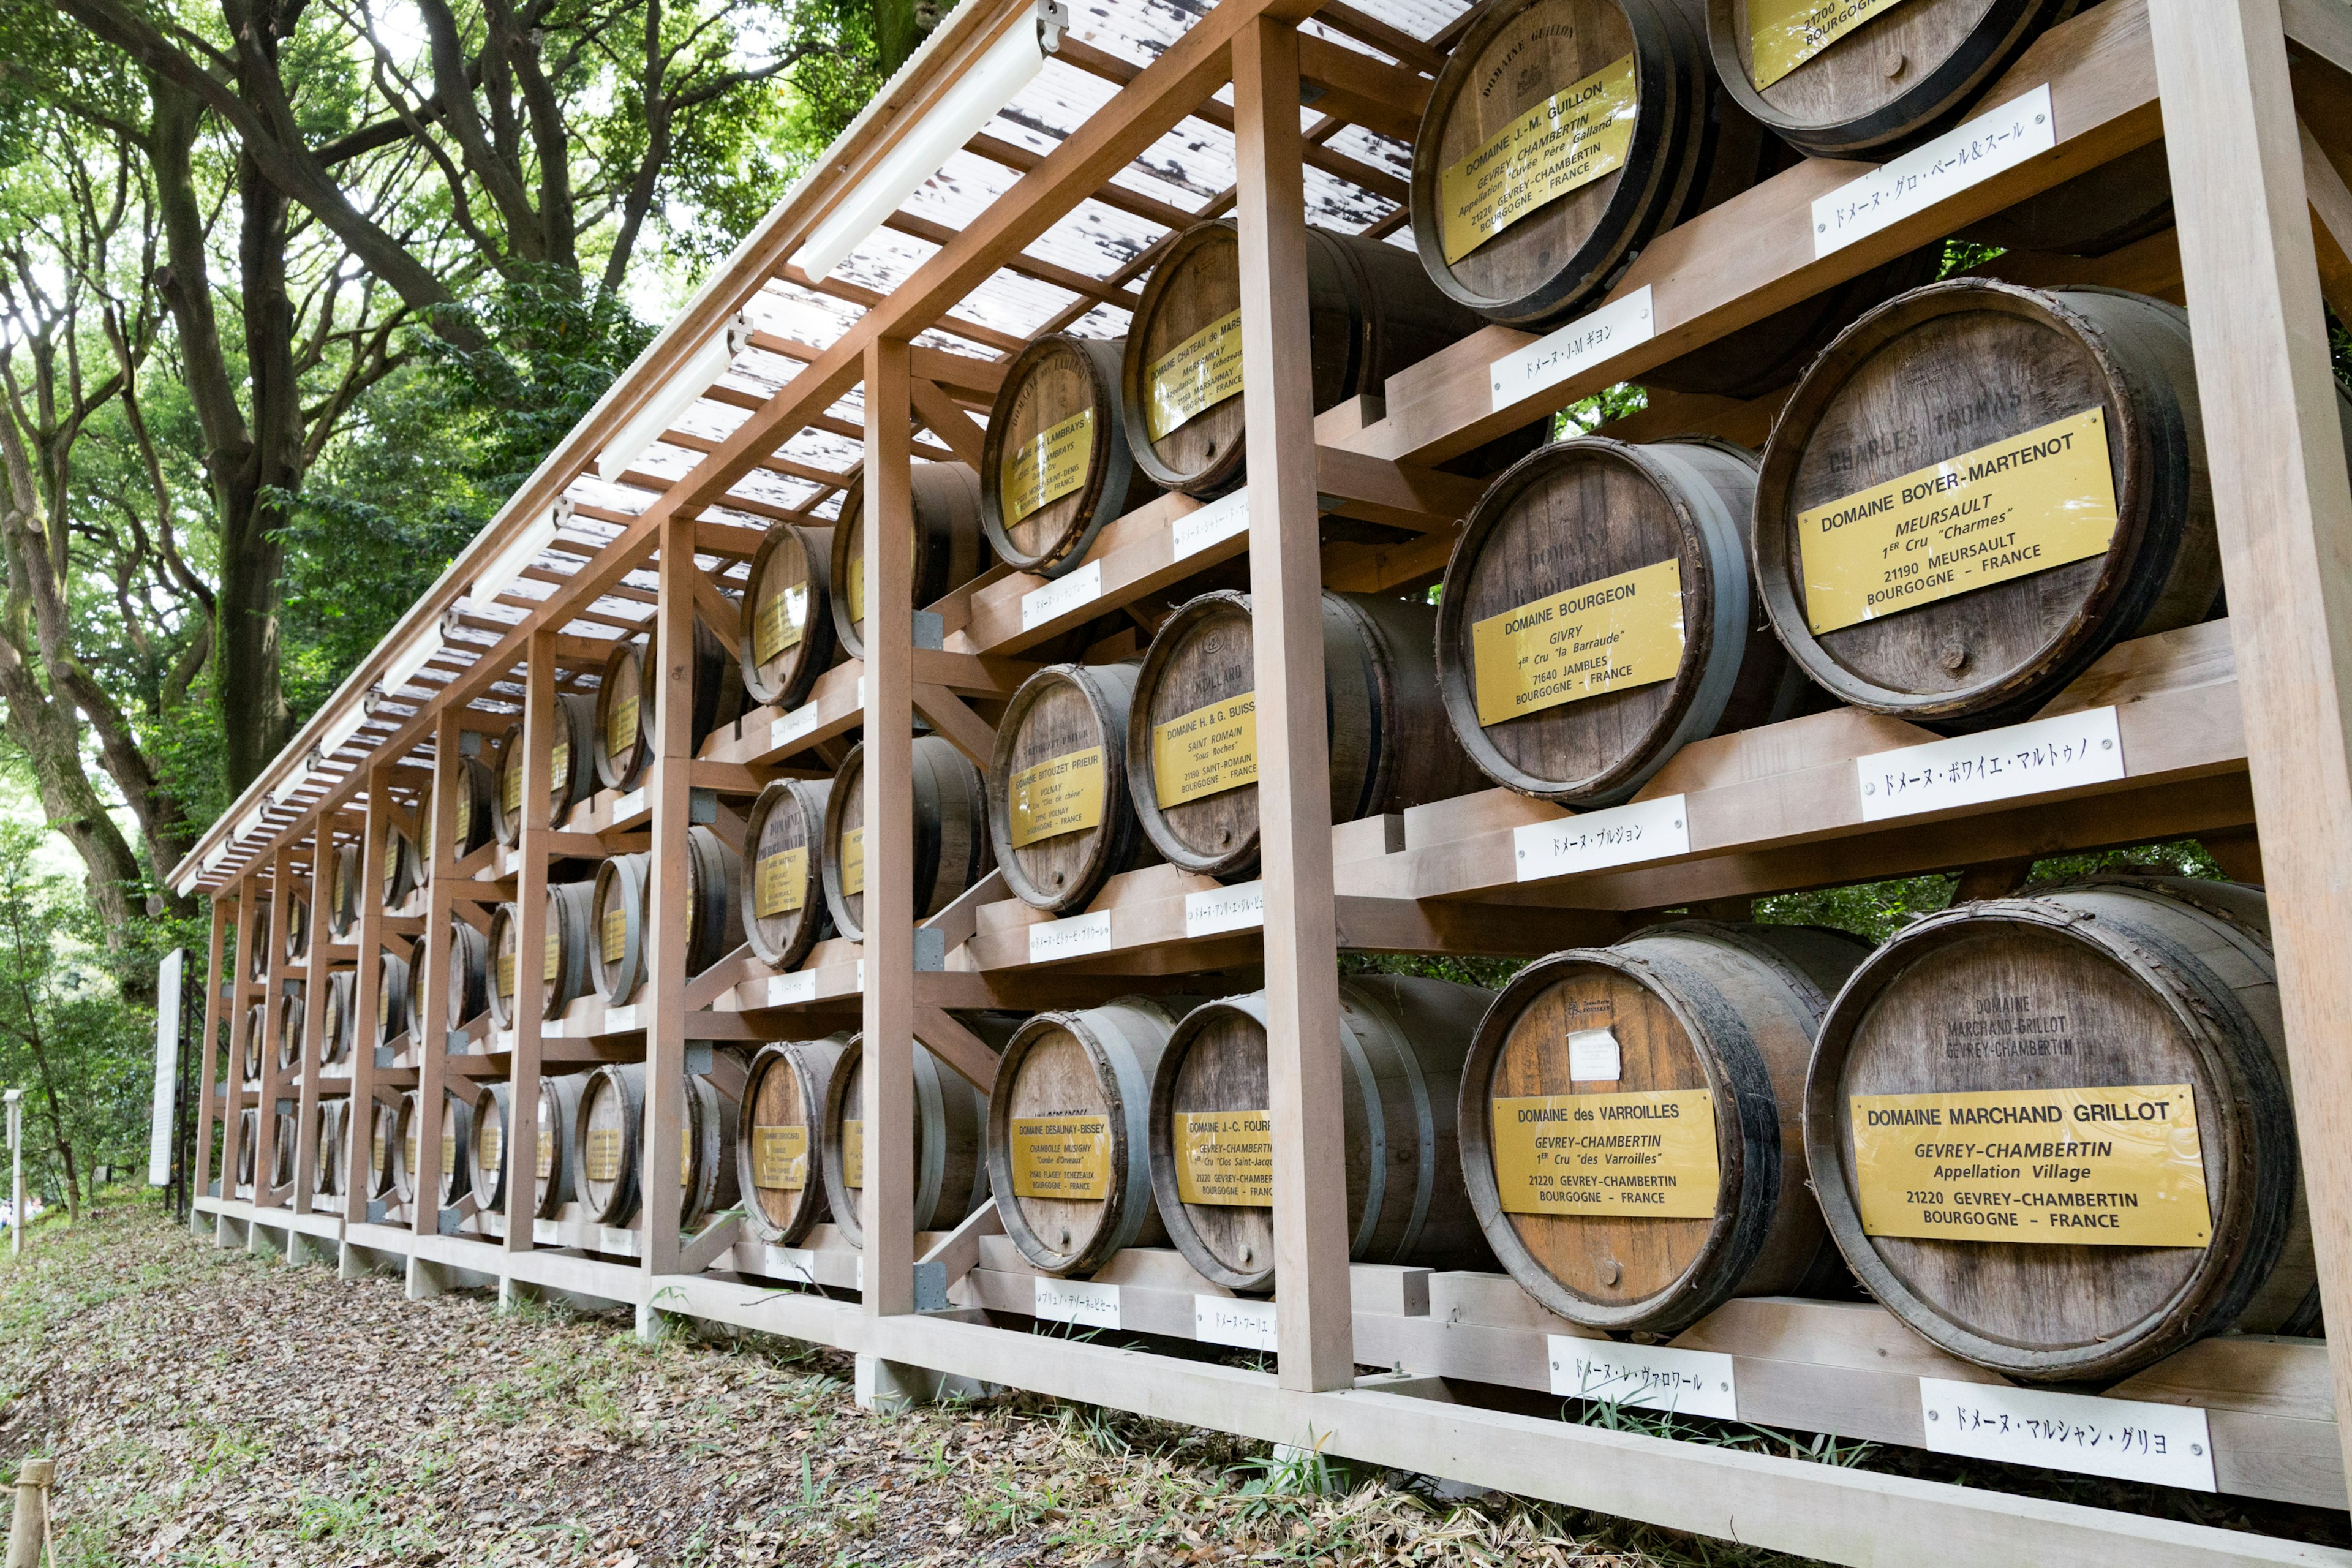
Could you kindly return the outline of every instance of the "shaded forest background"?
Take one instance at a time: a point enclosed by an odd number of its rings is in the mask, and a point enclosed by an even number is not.
[[[155,961],[173,945],[203,945],[194,909],[162,879],[652,337],[656,322],[756,223],[938,21],[933,0],[28,0],[0,10],[0,773],[79,858],[79,879],[44,875],[38,827],[0,826],[0,1082],[31,1085],[35,1180],[77,1205],[92,1165],[143,1157]]]

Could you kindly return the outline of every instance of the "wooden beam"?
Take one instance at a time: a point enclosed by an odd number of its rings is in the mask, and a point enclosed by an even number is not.
[[[939,1007],[926,1006],[916,1009],[912,1023],[913,1035],[940,1059],[972,1083],[985,1096],[992,1090],[999,1058],[996,1051]]]
[[[2278,0],[2149,0],[2149,29],[2168,119],[2200,132],[2167,138],[2219,528],[2254,798],[2266,837],[2291,849],[2265,861],[2323,1309],[2338,1322],[2352,1321],[2352,1148],[2339,1132],[2352,1109],[2352,1058],[2339,1047],[2352,1031],[2352,887],[2340,873],[2352,860],[2352,497],[2319,290],[2305,160],[2294,106]],[[2329,1342],[2338,1429],[2352,1435],[2352,1337]]]
[[[516,847],[518,864],[515,920],[516,963],[505,1145],[504,1249],[510,1254],[530,1252],[536,1245],[538,1115],[543,1053],[545,984],[542,957],[548,934],[547,896],[553,784],[552,746],[562,720],[556,690],[554,634],[543,629],[533,635],[527,650],[520,823]],[[496,953],[491,953],[490,984],[497,985]]]
[[[2307,126],[2298,121],[2301,155],[2311,217],[2317,273],[2321,293],[2340,321],[2352,322],[2352,193]]]
[[[1412,69],[1391,65],[1355,49],[1303,33],[1299,38],[1302,102],[1307,107],[1411,145],[1416,137],[1433,83]]]
[[[692,558],[692,518],[675,512],[664,521],[660,545],[659,668],[656,689],[655,755],[647,787],[653,812],[648,923],[656,939],[650,942],[637,1009],[646,1025],[646,1077],[641,1172],[659,1173],[679,1170],[684,1160],[687,1114],[686,934],[690,921],[687,865],[693,784],[693,661],[682,652],[690,647],[697,585],[709,583]],[[642,1261],[648,1280],[680,1271],[681,1186],[656,1175],[640,1183]]]
[[[215,1110],[215,1091],[226,1089],[219,1069],[223,997],[223,955],[225,942],[233,919],[226,911],[226,894],[215,894],[205,899],[209,918],[209,930],[204,967],[196,977],[204,1001],[203,1031],[197,1047],[200,1051],[195,1141],[187,1161],[185,1180],[192,1199],[208,1196],[211,1185],[210,1139],[217,1121]],[[231,1196],[225,1185],[221,1197]],[[235,1073],[234,1058],[229,1071]]]
[[[1296,28],[1261,17],[1242,30],[1234,47],[1241,297],[1266,306],[1242,316],[1246,440],[1255,458],[1248,528],[1252,599],[1271,1116],[1274,1128],[1275,1248],[1282,1306],[1277,1325],[1281,1384],[1304,1392],[1352,1384],[1346,1193],[1328,1174],[1343,1166],[1345,1151],[1331,846],[1310,349],[1307,296],[1296,282],[1307,274]]]
[[[911,382],[911,403],[916,413],[958,459],[977,470],[982,468],[985,430],[952,398],[933,382],[915,377]]]
[[[996,731],[976,714],[959,697],[940,687],[918,684],[912,688],[912,702],[939,733],[950,741],[985,774],[992,765]]]

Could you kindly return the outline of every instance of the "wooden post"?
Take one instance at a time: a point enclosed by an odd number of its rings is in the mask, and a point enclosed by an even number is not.
[[[1233,47],[1248,489],[1271,1116],[1275,1168],[1274,1213],[1280,1383],[1293,1390],[1349,1387],[1354,1376],[1345,1185],[1341,1074],[1315,447],[1296,27],[1262,16],[1241,29]]]
[[[6,1544],[5,1568],[38,1568],[49,1540],[48,1491],[54,1478],[54,1459],[36,1458],[23,1460],[16,1485],[16,1501]]]
[[[866,1184],[863,1190],[864,1307],[870,1315],[903,1314],[913,1310],[912,1179],[914,950],[912,816],[911,563],[906,542],[911,532],[910,346],[906,342],[881,338],[865,352],[865,717],[862,781],[866,853],[862,1079]]]
[[[686,1151],[686,953],[689,908],[687,867],[691,806],[694,584],[694,519],[673,514],[662,526],[655,646],[660,667],[648,687],[656,696],[656,753],[651,771],[652,844],[646,974],[638,1005],[646,1023],[646,1076],[640,1178],[644,1269],[649,1279],[678,1271],[682,1184],[677,1178]]]
[[[454,916],[456,806],[460,784],[460,745],[463,733],[457,708],[449,707],[436,714],[429,831],[431,879],[419,973],[410,975],[412,1057],[417,1064],[417,1159],[411,1175],[415,1192],[411,1227],[418,1234],[438,1235],[444,1220],[440,1200],[441,1123],[446,1083],[449,931]],[[413,1270],[411,1294],[417,1292]]]
[[[234,955],[228,989],[230,1031],[227,1092],[223,1105],[224,1125],[222,1194],[224,1200],[233,1198],[241,1131],[244,1087],[242,1066],[246,1039],[250,986],[247,982],[255,937],[253,913],[258,878],[249,870],[236,884],[237,910]],[[257,1165],[257,1193],[259,1173]]]
[[[2352,968],[2352,502],[2320,296],[2303,162],[2278,0],[2149,0],[2149,23],[2166,120],[2195,132],[2167,139],[2249,757],[2268,886],[2324,1310],[2336,1324],[2352,1323],[2352,1145],[2342,1134],[2352,1108],[2352,997],[2343,984]],[[2338,1433],[2352,1444],[2352,1335],[2328,1338]]]
[[[321,889],[331,888],[334,848],[331,829],[331,815],[322,813],[313,823],[310,873],[304,893],[308,901],[308,946],[301,970],[304,987],[302,1044],[295,1066],[297,1083],[295,1181],[289,1203],[295,1214],[313,1212],[313,1184],[310,1178],[320,1158],[318,1112],[320,1098],[320,1053],[326,996],[332,970],[329,956],[331,936],[325,916]]]
[[[526,659],[521,826],[518,836],[515,936],[517,957],[505,1152],[506,1163],[505,1247],[509,1252],[530,1251],[535,1244],[538,1105],[542,1049],[543,973],[553,738],[562,718],[556,694],[555,634],[542,629],[530,637]],[[497,985],[496,953],[491,953],[491,985]]]
[[[200,1061],[195,1142],[188,1162],[191,1226],[198,1223],[194,1199],[211,1194],[210,1141],[215,1116],[215,1093],[223,1091],[218,1067],[223,983],[222,958],[227,920],[224,909],[224,894],[209,897],[210,926],[206,962],[200,973],[205,1005]]]
[[[293,892],[290,846],[282,847],[270,857],[270,915],[265,938],[265,973],[261,994],[262,1010],[259,1093],[256,1129],[254,1205],[257,1209],[282,1206],[272,1179],[276,1166],[278,1143],[276,1110],[284,1079],[278,1065],[280,1026],[278,1004],[290,968],[285,954]]]
[[[385,837],[391,820],[391,765],[380,762],[368,765],[355,933],[358,956],[354,984],[351,1109],[353,1173],[346,1185],[344,1215],[348,1223],[364,1223],[370,1220],[373,1175],[362,1175],[360,1168],[372,1154],[378,1067],[374,1037],[375,1021],[381,1002]]]

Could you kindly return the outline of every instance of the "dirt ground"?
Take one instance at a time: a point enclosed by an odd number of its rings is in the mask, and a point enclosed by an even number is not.
[[[412,1304],[393,1278],[342,1283],[330,1268],[289,1268],[193,1240],[147,1200],[122,1198],[76,1227],[37,1227],[26,1258],[0,1268],[0,1470],[38,1453],[58,1458],[56,1561],[62,1565],[559,1564],[635,1565],[1324,1563],[1666,1568],[1790,1562],[1490,1496],[1467,1503],[1433,1501],[1412,1479],[1275,1463],[1264,1445],[1020,1395],[886,1418],[855,1408],[847,1357],[763,1336],[639,1343],[625,1318],[498,1311],[488,1296],[462,1293]]]

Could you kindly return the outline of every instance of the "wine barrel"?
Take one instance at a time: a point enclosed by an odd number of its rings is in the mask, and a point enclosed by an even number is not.
[[[257,1083],[261,1076],[264,1048],[263,1043],[267,1008],[264,1003],[257,1002],[250,1005],[247,1012],[246,1033],[243,1047],[244,1081],[247,1086]]]
[[[446,1027],[456,1031],[481,1013],[488,1005],[489,945],[486,934],[463,919],[452,919],[444,963]]]
[[[1258,859],[1254,644],[1249,595],[1221,590],[1196,597],[1176,610],[1154,635],[1139,674],[1127,740],[1127,768],[1133,803],[1145,831],[1168,861],[1183,869],[1233,880],[1255,876]],[[1432,651],[1436,611],[1425,603],[1326,592],[1322,596],[1331,817],[1335,823],[1396,812],[1481,787],[1479,775],[1443,718]]]
[[[335,845],[331,855],[325,917],[331,936],[339,942],[352,939],[359,914],[359,886],[362,869],[362,849],[358,844],[342,843]]]
[[[383,833],[381,907],[387,911],[396,911],[405,904],[418,887],[416,853],[414,840],[406,830],[395,824],[387,823]]]
[[[1059,914],[1085,910],[1112,876],[1159,858],[1135,814],[1126,763],[1129,725],[1140,660],[1097,666],[1056,665],[1041,669],[1020,687],[999,721],[991,768],[986,777],[988,820],[995,858],[1012,892],[1036,908]]]
[[[472,1097],[472,1136],[466,1150],[466,1163],[469,1187],[483,1210],[502,1213],[506,1211],[505,1163],[510,1085],[503,1080],[486,1080],[477,1085]]]
[[[1894,5],[1804,5],[1782,0],[1706,0],[1708,37],[1715,70],[1739,108],[1795,148],[1811,156],[1881,162],[1929,139],[1962,118],[2042,31],[2076,12],[2083,0],[1908,0]],[[1832,11],[1838,19],[1818,26]]]
[[[760,960],[781,971],[798,967],[816,942],[834,931],[830,905],[824,893],[822,840],[831,780],[779,779],[767,784],[754,802],[745,821],[744,840],[753,859],[750,875],[741,877],[740,920],[746,939]]]
[[[1674,1334],[1735,1296],[1814,1293],[1843,1273],[1808,1189],[1801,1131],[1804,1079],[1815,1027],[1832,995],[1870,951],[1865,942],[1825,928],[1689,921],[1649,929],[1612,947],[1567,950],[1519,971],[1482,1020],[1464,1069],[1458,1114],[1465,1183],[1486,1237],[1501,1264],[1545,1309],[1591,1329]]]
[[[593,1074],[584,1071],[541,1077],[537,1118],[537,1142],[535,1148],[536,1196],[534,1213],[540,1218],[557,1218],[566,1205],[576,1201],[580,1155],[577,1136],[580,1105]]]
[[[271,1152],[272,1190],[282,1193],[293,1185],[298,1169],[298,1127],[296,1116],[291,1111],[282,1110],[276,1113],[273,1147]]]
[[[1784,149],[1723,98],[1707,62],[1704,18],[1683,0],[1486,0],[1468,20],[1431,89],[1414,146],[1409,200],[1414,240],[1426,273],[1448,297],[1495,321],[1535,330],[1559,323],[1598,297],[1657,235],[1747,188],[1791,159]]]
[[[646,679],[656,635],[649,634],[617,645],[607,653],[596,698],[593,756],[595,778],[604,787],[628,791],[639,782],[656,748],[656,685]],[[698,613],[693,619],[693,712],[689,727],[689,751],[698,751],[712,731],[739,720],[748,705],[736,655]]]
[[[551,884],[546,890],[545,932],[540,965],[541,1016],[556,1019],[592,988],[595,943],[593,881]],[[515,997],[522,974],[528,973],[518,948],[519,910],[511,902],[494,910],[488,936],[493,966],[488,1005],[495,1027],[512,1029],[518,1016]]]
[[[393,1189],[396,1202],[414,1210],[417,1197],[415,1180],[421,1149],[421,1137],[417,1114],[419,1092],[412,1089],[401,1093],[396,1118],[397,1133],[390,1153],[394,1175]]]
[[[236,1188],[248,1195],[252,1194],[254,1172],[257,1159],[258,1108],[247,1107],[240,1111],[236,1177]]]
[[[2222,584],[2186,312],[2154,299],[2102,289],[2036,290],[1986,279],[1958,279],[1907,293],[1857,321],[1814,362],[1777,422],[1759,472],[1751,539],[1757,586],[1778,635],[1810,678],[1849,705],[1958,730],[2010,722],[2032,714],[2116,642],[2199,621],[2213,611]]]
[[[1908,925],[1858,969],[1824,1016],[1805,1095],[1805,1148],[1827,1226],[1864,1288],[1926,1340],[2016,1380],[2073,1382],[2120,1379],[2212,1332],[2311,1332],[2317,1310],[2284,1040],[2263,895],[2241,885],[2155,879],[2102,879],[1953,908]]]
[[[1345,1122],[1344,1175],[1352,1261],[1446,1268],[1489,1268],[1493,1261],[1464,1185],[1455,1120],[1459,1081],[1472,1037],[1494,993],[1428,978],[1350,977],[1339,981]],[[1148,1128],[1151,1180],[1161,1217],[1175,1246],[1202,1275],[1230,1290],[1261,1292],[1274,1289],[1273,1172],[1265,993],[1211,1001],[1187,1014],[1168,1040],[1152,1083]]]
[[[259,982],[267,980],[269,962],[269,933],[271,921],[271,902],[268,898],[256,900],[249,951],[246,955],[247,976],[249,981]]]
[[[339,970],[330,974],[323,1014],[320,1057],[322,1065],[347,1061],[357,1040],[356,1010],[357,973],[351,970]]]
[[[1155,498],[1161,491],[1137,466],[1124,433],[1118,396],[1124,340],[1088,339],[1054,332],[1033,340],[1007,366],[989,418],[979,474],[981,519],[996,557],[1018,570],[1056,578],[1080,565],[1104,525]]]
[[[405,1202],[405,1195],[399,1187],[400,1175],[397,1163],[402,1112],[401,1105],[376,1099],[370,1102],[370,1160],[367,1167],[368,1198],[383,1202]]]
[[[742,680],[753,700],[788,710],[803,703],[818,677],[839,661],[840,648],[828,593],[834,529],[779,521],[771,524],[752,556],[748,572],[739,656]]]
[[[919,609],[988,570],[992,562],[981,519],[980,482],[976,471],[963,463],[916,462],[911,466],[913,605]],[[827,597],[839,645],[849,657],[864,658],[863,628],[866,600],[862,468],[846,489],[831,538],[827,582],[836,587]]]
[[[278,1033],[277,1045],[277,1065],[280,1075],[294,1073],[301,1068],[306,1005],[299,984],[281,993],[277,1005]]]
[[[1092,1274],[1126,1247],[1166,1247],[1168,1237],[1151,1186],[1148,1116],[1153,1079],[1174,1026],[1201,998],[1130,996],[1091,1009],[1035,1014],[1016,1031],[1003,1053],[988,1102],[988,1181],[1006,1234],[1029,1261],[1050,1275]]]
[[[1150,482],[1206,500],[1231,491],[1246,479],[1238,231],[1233,219],[1216,219],[1186,229],[1164,250],[1140,296],[1125,342],[1120,383],[1122,418],[1134,460]],[[1441,294],[1410,253],[1378,240],[1311,226],[1306,232],[1313,409],[1318,414],[1357,395],[1384,395],[1387,376],[1468,335],[1483,325],[1477,314]]]
[[[914,1102],[912,1226],[917,1233],[951,1228],[990,1200],[985,1140],[988,1110],[986,1095],[917,1041],[912,1043]],[[832,1223],[852,1247],[864,1247],[862,1198],[866,1157],[861,1034],[847,1037],[828,1077],[819,1142],[819,1163]],[[992,1044],[1002,1045],[1008,1030],[985,1018],[966,1023]]]
[[[299,891],[289,893],[289,900],[285,956],[289,963],[302,963],[308,958],[311,931],[311,901]]]
[[[470,1161],[467,1154],[473,1137],[473,1108],[469,1099],[461,1098],[457,1091],[444,1090],[441,1121],[439,1203],[445,1207],[457,1204],[470,1190]]]
[[[978,769],[943,736],[925,735],[912,742],[914,912],[918,921],[939,911],[990,872],[994,863],[985,816],[985,784]],[[861,742],[836,770],[825,804],[821,856],[824,891],[836,929],[845,939],[862,941],[866,858],[862,774],[864,752]]]
[[[1448,566],[1436,612],[1435,660],[1445,713],[1473,763],[1499,784],[1538,797],[1589,808],[1627,799],[1686,742],[1790,717],[1805,689],[1752,597],[1745,532],[1756,479],[1756,457],[1730,444],[1696,437],[1640,446],[1589,436],[1544,447],[1501,475],[1475,509]]]
[[[414,1019],[411,991],[412,971],[408,959],[389,952],[380,954],[378,1000],[373,1045],[381,1047],[411,1032]]]
[[[1955,237],[1971,243],[2037,253],[2099,257],[2175,226],[2167,145],[2159,139],[1963,228]]]
[[[593,693],[558,692],[556,705],[556,728],[551,749],[550,826],[560,826],[572,805],[595,794],[594,766],[597,699]],[[522,746],[523,725],[511,725],[500,742],[497,767],[498,797],[494,823],[496,838],[510,849],[520,844],[525,758]]]
[[[461,756],[456,764],[452,863],[464,859],[490,842],[498,794],[497,781],[491,768],[478,756]],[[430,886],[434,864],[435,784],[428,784],[423,793],[418,812],[415,862],[417,886]]]
[[[339,1196],[346,1191],[350,1166],[349,1099],[345,1098],[321,1099],[316,1105],[315,1142],[310,1170],[313,1194],[320,1196]]]
[[[650,913],[650,856],[642,852],[614,857],[600,865],[593,885],[592,928],[596,934],[594,981],[597,992],[611,1005],[625,1005],[636,996],[649,972],[651,948],[645,938]],[[742,942],[739,858],[709,826],[694,826],[688,828],[686,965],[688,975],[699,973]]]
[[[764,1044],[751,1060],[737,1137],[738,1184],[748,1226],[757,1239],[776,1246],[795,1246],[829,1214],[824,1181],[815,1158],[833,1068],[850,1036],[845,1033],[812,1040]]]
[[[595,1070],[581,1094],[576,1122],[576,1146],[582,1158],[574,1191],[593,1219],[610,1227],[628,1225],[638,1212],[641,1192],[641,1137],[645,1116],[646,1067],[641,1063],[609,1064]],[[736,1202],[735,1110],[706,1077],[688,1074],[684,1081],[688,1114],[681,1159],[682,1225],[690,1227]]]

